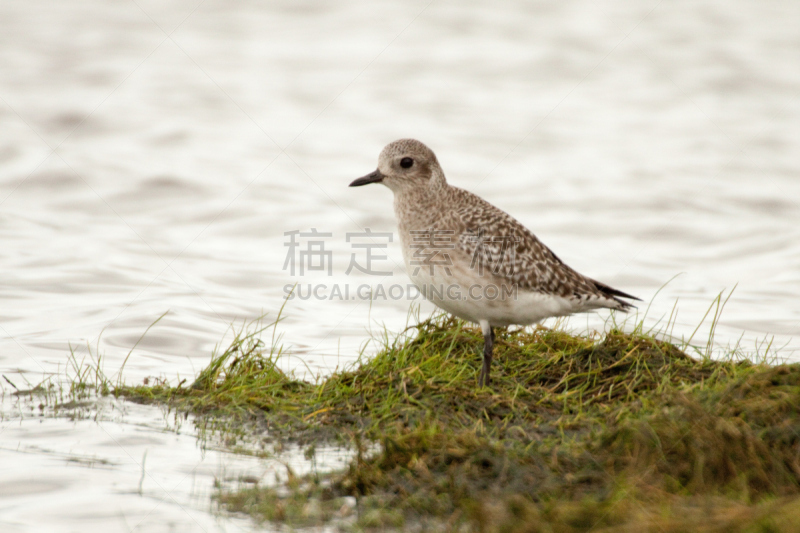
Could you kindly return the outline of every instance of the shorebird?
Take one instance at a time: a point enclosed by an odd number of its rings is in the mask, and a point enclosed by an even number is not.
[[[389,144],[380,152],[377,170],[352,182],[351,187],[380,182],[394,192],[394,206],[406,268],[409,276],[425,297],[444,310],[458,317],[480,325],[484,339],[483,362],[478,381],[479,387],[490,386],[490,371],[495,337],[494,328],[512,325],[529,325],[550,317],[557,317],[604,308],[626,312],[633,306],[628,300],[640,299],[578,273],[563,262],[528,229],[507,213],[468,191],[449,185],[433,151],[415,139],[400,139]]]

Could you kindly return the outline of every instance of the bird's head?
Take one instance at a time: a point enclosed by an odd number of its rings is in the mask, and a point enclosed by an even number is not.
[[[401,139],[388,144],[380,153],[377,170],[352,182],[351,187],[366,185],[372,183],[382,183],[396,193],[413,189],[428,188],[445,184],[444,175],[434,153],[425,144],[413,139]]]

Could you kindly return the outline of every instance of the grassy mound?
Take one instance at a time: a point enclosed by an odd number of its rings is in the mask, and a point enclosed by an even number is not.
[[[398,338],[375,357],[313,385],[291,378],[278,369],[276,351],[265,352],[252,334],[240,337],[187,387],[150,386],[117,388],[117,392],[137,399],[168,402],[215,419],[256,421],[274,437],[309,443],[338,439],[357,448],[348,470],[324,478],[292,479],[290,494],[262,486],[218,495],[227,508],[297,525],[323,524],[345,514],[344,496],[355,496],[359,519],[349,527],[411,528],[420,530],[531,531],[645,530],[662,531],[790,531],[800,520],[800,365],[772,366],[691,358],[675,346],[638,332],[628,334],[613,329],[601,339],[583,338],[545,329],[498,332],[491,389],[476,387],[482,341],[479,331],[459,321],[442,317],[420,323],[410,335]],[[376,453],[365,452],[374,442],[381,445]]]

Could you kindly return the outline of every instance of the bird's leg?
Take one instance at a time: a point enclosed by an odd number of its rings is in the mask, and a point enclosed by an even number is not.
[[[488,321],[481,321],[480,323],[484,338],[484,344],[483,363],[481,371],[479,375],[479,387],[489,386],[491,381],[490,376],[490,368],[492,360],[493,346],[495,338],[495,334]]]

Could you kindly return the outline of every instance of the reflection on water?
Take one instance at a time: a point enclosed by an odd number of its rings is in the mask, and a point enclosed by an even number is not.
[[[347,232],[394,231],[390,192],[377,186],[353,191],[346,184],[374,168],[379,150],[393,138],[416,136],[435,150],[451,182],[481,195],[520,219],[575,269],[649,301],[670,278],[649,308],[648,325],[668,315],[678,299],[677,335],[690,335],[717,293],[737,286],[716,332],[722,346],[740,341],[746,350],[768,334],[793,359],[800,327],[800,132],[800,6],[793,2],[585,2],[492,4],[481,0],[467,5],[433,1],[331,4],[198,1],[118,3],[99,1],[78,4],[11,1],[0,4],[0,260],[0,367],[13,382],[34,381],[64,370],[70,345],[84,358],[89,344],[105,355],[106,369],[116,369],[150,323],[169,311],[137,347],[124,372],[131,382],[153,375],[182,380],[202,367],[233,324],[278,312],[287,286],[296,282],[344,286],[407,284],[395,238],[378,267],[392,275],[345,274],[354,252]],[[66,511],[57,520],[85,531],[100,523],[77,512],[70,501],[110,498],[131,510],[143,501],[98,479],[79,481],[103,469],[52,457],[85,431],[85,443],[103,440],[101,426],[55,420],[18,425],[7,418],[0,429],[0,447],[22,470],[0,476],[0,499],[47,495]],[[282,363],[300,374],[326,372],[354,360],[372,328],[400,329],[407,321],[408,300],[295,299],[288,303],[279,331],[294,354]],[[285,269],[287,231],[324,231],[333,269],[292,275]],[[109,469],[121,468],[111,452],[75,443],[74,452],[110,461]],[[572,318],[573,329],[602,328],[605,313]],[[203,530],[202,520],[174,514],[176,529]],[[33,531],[3,505],[0,524]],[[120,421],[119,429],[157,439],[152,425],[145,429]],[[165,451],[170,445],[161,440],[146,447]],[[153,463],[177,486],[177,475]]]

